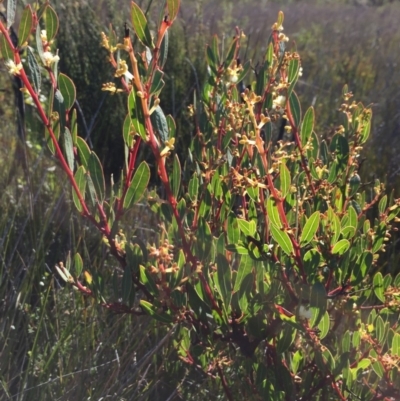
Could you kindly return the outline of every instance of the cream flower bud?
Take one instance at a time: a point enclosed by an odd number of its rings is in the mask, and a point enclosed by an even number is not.
[[[23,68],[22,64],[20,63],[16,65],[14,61],[10,59],[5,63],[8,70],[8,72],[13,75],[20,75],[20,72]]]
[[[50,67],[53,63],[58,62],[60,59],[58,55],[53,55],[51,52],[47,51],[43,53],[44,63],[46,67]]]

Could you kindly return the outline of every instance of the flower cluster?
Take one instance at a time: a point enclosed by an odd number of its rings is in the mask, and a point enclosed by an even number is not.
[[[59,62],[60,58],[57,53],[55,56],[50,50],[50,45],[53,43],[47,39],[47,34],[46,30],[42,30],[41,33],[41,38],[43,46],[44,52],[42,56],[43,64],[44,62],[45,67],[50,68],[53,64]]]

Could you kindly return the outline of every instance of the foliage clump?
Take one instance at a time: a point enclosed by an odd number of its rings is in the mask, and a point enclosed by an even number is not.
[[[184,161],[173,151],[179,136],[173,117],[164,114],[159,96],[164,86],[164,68],[168,53],[168,32],[178,13],[179,0],[168,0],[155,35],[151,34],[145,14],[134,2],[131,7],[131,22],[137,41],[134,47],[132,32],[127,25],[122,39],[111,29],[100,38],[117,81],[104,82],[103,91],[127,98],[122,133],[125,149],[120,180],[107,187],[101,163],[77,129],[76,88],[71,78],[58,70],[59,57],[53,47],[58,28],[58,16],[48,3],[36,11],[26,6],[18,29],[19,43],[12,42],[13,2],[8,3],[7,23],[0,23],[0,50],[10,73],[22,81],[46,129],[47,146],[64,171],[72,189],[72,200],[78,212],[98,230],[114,259],[112,275],[88,265],[79,251],[55,267],[60,277],[82,295],[115,313],[146,315],[170,329],[175,358],[169,362],[173,369],[186,364],[192,372],[200,372],[222,390],[227,399],[308,400],[312,399],[371,400],[397,398],[400,393],[398,362],[400,355],[400,333],[397,325],[400,291],[400,276],[381,275],[379,259],[398,219],[400,200],[385,194],[382,184],[377,179],[369,192],[359,177],[360,153],[370,134],[372,110],[355,101],[347,86],[343,87],[342,120],[331,137],[322,141],[314,130],[315,116],[312,106],[303,112],[294,88],[301,72],[301,56],[289,47],[283,28],[284,15],[280,12],[268,41],[267,52],[252,74],[251,62],[239,58],[243,34],[239,29],[225,52],[216,35],[206,49],[208,77],[189,111],[195,128]],[[159,228],[151,239],[127,236],[120,228],[126,213],[140,202],[146,202]],[[155,190],[150,186],[151,169],[147,161],[139,159],[143,148],[152,153],[155,173],[162,185]],[[51,87],[46,105],[40,101],[43,73],[47,74]],[[21,61],[21,52],[26,52],[26,64]],[[253,78],[248,88],[242,82]],[[36,51],[28,46],[36,41]]]

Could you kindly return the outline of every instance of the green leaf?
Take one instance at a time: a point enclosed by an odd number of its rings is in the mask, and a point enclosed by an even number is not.
[[[329,207],[327,213],[328,220],[329,226],[329,230],[331,233],[331,238],[330,243],[332,247],[337,241],[340,235],[341,229],[341,223],[339,218],[335,213],[331,207]]]
[[[256,233],[251,229],[250,225],[250,222],[246,221],[248,220],[240,219],[236,219],[237,222],[241,232],[246,236],[252,236]]]
[[[386,210],[387,202],[387,195],[385,195],[380,199],[378,207],[379,211],[380,214],[384,214]]]
[[[64,132],[65,125],[66,119],[66,115],[65,104],[64,99],[60,91],[61,90],[56,89],[54,95],[54,101],[53,106],[54,110],[58,113],[59,117],[59,121],[60,133]]]
[[[169,21],[173,22],[175,19],[178,13],[180,5],[180,0],[167,0],[167,5]]]
[[[360,187],[361,183],[361,179],[359,175],[358,174],[354,174],[349,180],[348,193],[348,195],[347,195],[349,198],[354,196],[357,192]]]
[[[350,353],[345,351],[342,351],[339,356],[338,354],[336,357],[336,363],[335,370],[332,372],[335,377],[342,374],[344,369],[345,370],[349,367]]]
[[[301,363],[303,360],[303,356],[299,349],[293,355],[292,361],[291,364],[291,369],[294,375],[295,374],[296,374],[300,365],[300,361]]]
[[[132,20],[132,24],[137,36],[142,43],[143,44],[151,49],[155,47],[154,46],[148,25],[147,20],[144,14],[140,8],[136,3],[132,2],[131,15]]]
[[[276,226],[277,227],[282,227],[282,225],[279,214],[278,208],[276,204],[276,202],[274,198],[270,196],[267,201],[267,214],[270,222]]]
[[[185,268],[186,260],[184,253],[182,249],[179,250],[177,265],[178,269],[178,270],[174,272],[171,276],[171,279],[170,284],[171,288],[175,288],[182,283],[181,282],[181,281],[183,277]]]
[[[77,117],[77,113],[76,109],[73,109],[71,116],[71,123],[70,123],[72,139],[75,146],[77,145],[78,130]]]
[[[263,243],[262,241],[258,240],[251,235],[246,236],[248,242],[247,246],[247,250],[252,259],[256,261],[266,260],[266,258],[270,252],[270,249],[268,245]],[[256,234],[256,225],[254,220],[251,220],[249,227],[249,231],[255,233],[254,235],[258,237],[258,234]]]
[[[348,209],[349,215],[349,225],[355,227],[357,227],[358,221],[357,213],[354,207],[350,206]]]
[[[398,273],[394,279],[393,284],[394,287],[400,287],[400,273]]]
[[[342,239],[336,243],[332,249],[332,254],[334,254],[343,255],[350,247],[350,242],[346,239]]]
[[[324,165],[329,165],[330,159],[329,151],[328,148],[327,144],[325,140],[322,140],[320,144],[320,156],[321,160]]]
[[[255,187],[248,187],[246,190],[246,191],[250,198],[256,202],[258,202],[259,196],[259,187],[257,186]]]
[[[287,194],[290,192],[291,186],[291,179],[289,170],[286,165],[285,163],[281,163],[280,168],[280,189],[282,197],[282,198],[286,198]]]
[[[225,68],[228,68],[231,64],[235,55],[237,44],[237,38],[234,38],[232,41],[227,54],[224,64]]]
[[[16,0],[8,0],[7,3],[7,29],[8,29],[12,26],[15,21],[15,16],[16,12],[17,2]]]
[[[249,252],[247,248],[243,245],[239,243],[240,244],[229,244],[225,245],[225,249],[228,251],[242,255],[248,255]]]
[[[165,33],[160,47],[159,64],[160,67],[163,68],[166,62],[168,53],[169,40],[169,36],[168,29]]]
[[[232,286],[231,270],[230,265],[228,261],[224,255],[218,254],[216,259],[217,275],[216,274],[217,281],[214,275],[214,281],[218,291],[223,301],[225,310],[229,312],[230,301],[231,303],[232,290],[231,286]]]
[[[202,196],[200,202],[199,213],[198,211],[199,216],[203,217],[204,218],[208,218],[210,212],[212,200],[211,198],[211,194],[209,188],[206,188],[202,190]]]
[[[296,337],[297,331],[293,326],[287,324],[283,324],[282,330],[276,346],[276,350],[278,354],[280,354],[286,351],[287,351],[294,341]]]
[[[156,108],[151,115],[151,121],[153,126],[157,131],[161,139],[164,143],[169,140],[169,129],[168,125],[167,120],[163,111],[160,106],[157,106]]]
[[[354,348],[358,348],[360,344],[361,340],[361,336],[359,331],[355,331],[353,334],[352,339],[352,344]]]
[[[292,255],[293,249],[293,245],[288,234],[284,231],[277,227],[273,224],[271,224],[270,227],[272,236],[277,243],[288,256]]]
[[[373,242],[372,253],[375,253],[379,251],[383,245],[386,234],[386,223],[382,221],[379,225],[375,232],[375,234]]]
[[[253,267],[253,263],[252,259],[248,256],[246,255],[242,255],[240,259],[240,261],[238,269],[236,276],[233,292],[238,292],[241,287],[241,285],[244,279],[247,275],[251,273]]]
[[[314,236],[318,229],[320,220],[320,212],[316,210],[310,217],[307,221],[303,228],[300,239],[300,244],[303,246],[308,244],[314,237]]]
[[[140,265],[139,267],[140,275],[140,280],[146,287],[150,294],[157,298],[159,294],[159,290],[150,273],[144,266]]]
[[[212,235],[210,227],[206,220],[202,217],[199,217],[198,222],[197,239],[195,242],[195,247],[196,255],[201,261],[205,261],[208,257],[210,253],[212,244]]]
[[[270,66],[273,60],[274,52],[274,47],[271,41],[268,46],[265,57],[265,61],[267,61],[269,66]]]
[[[83,199],[85,198],[86,179],[85,174],[86,172],[84,167],[80,166],[77,170],[74,176],[76,182]],[[79,212],[83,212],[83,208],[76,193],[74,189],[72,191],[73,199],[75,206]]]
[[[293,90],[289,98],[289,103],[290,111],[293,117],[294,122],[296,127],[300,127],[301,117],[301,108],[299,100],[295,92]]]
[[[393,337],[391,347],[392,347],[391,350],[392,355],[394,355],[398,357],[400,357],[400,335],[399,333],[395,333]]]
[[[72,137],[70,132],[68,128],[66,126],[65,128],[63,137],[64,141],[64,147],[65,157],[67,161],[69,167],[72,172],[74,171],[74,158],[75,160],[74,154]]]
[[[70,110],[74,104],[76,99],[76,90],[75,86],[73,82],[69,77],[62,73],[60,73],[58,77],[58,87],[64,99],[64,103],[66,110]]]
[[[342,339],[342,351],[345,352],[349,352],[351,347],[351,339],[349,331],[346,331],[343,336]]]
[[[325,348],[322,354],[323,359],[326,364],[328,368],[331,372],[335,369],[335,361],[331,353],[328,348]]]
[[[152,304],[144,300],[140,300],[140,305],[146,313],[156,320],[161,322],[164,323],[169,324],[173,322],[173,319],[171,315],[165,312],[160,312],[161,308],[157,308]]]
[[[91,152],[89,159],[87,168],[94,186],[95,191],[97,196],[97,200],[101,203],[104,201],[105,195],[105,183],[103,171],[100,161],[96,154],[93,152]]]
[[[246,76],[250,70],[251,66],[251,62],[252,61],[248,60],[244,63],[242,71],[240,72],[238,76],[238,80],[237,83],[240,83]]]
[[[172,116],[171,115],[167,115],[166,119],[167,119],[168,130],[169,132],[168,138],[173,138],[175,137],[176,129],[176,125],[174,120]]]
[[[368,251],[365,251],[359,258],[359,259],[354,267],[352,281],[352,285],[355,285],[361,282],[365,278],[367,273],[370,269],[371,265],[372,265],[373,257],[372,253]]]
[[[353,375],[353,380],[356,380],[358,371],[360,370],[365,371],[371,364],[371,360],[367,358],[364,358],[359,361],[358,362],[356,367],[351,369],[351,371]]]
[[[207,63],[210,68],[211,71],[216,75],[217,75],[217,65],[215,56],[212,50],[211,46],[207,45],[206,48],[206,55]]]
[[[87,169],[88,169],[88,165],[90,156],[91,155],[91,151],[88,145],[84,139],[80,137],[77,137],[77,146],[80,163]]]
[[[375,321],[375,325],[376,337],[379,343],[383,346],[386,332],[385,324],[381,316],[378,316]]]
[[[312,133],[314,127],[314,123],[315,115],[313,107],[310,107],[305,114],[301,127],[301,140],[302,146],[306,145]]]
[[[125,197],[123,205],[124,209],[128,209],[132,204],[136,204],[142,197],[148,185],[150,178],[150,171],[149,167],[146,162],[143,161],[136,170],[136,171],[128,189]]]
[[[151,84],[150,92],[150,96],[154,96],[152,95],[158,96],[165,84],[164,80],[162,79],[164,74],[159,68],[156,68],[153,77]]]
[[[130,243],[125,245],[126,258],[127,266],[129,266],[132,273],[135,275],[140,271],[140,265],[144,263],[147,259],[147,250],[145,244],[141,244],[139,238],[131,238],[138,243]]]
[[[87,186],[87,187],[90,199],[93,206],[96,206],[98,200],[94,184],[92,179],[88,171],[86,171],[85,178],[86,176]]]
[[[360,144],[362,144],[366,142],[370,134],[371,126],[371,120],[367,121],[364,121],[363,127],[361,131],[361,140]]]
[[[206,54],[207,62],[211,70],[214,74],[215,75],[217,75],[217,71],[219,67],[220,62],[219,60],[218,43],[218,39],[216,35],[214,35],[212,41],[211,46],[209,45],[206,46]]]
[[[351,226],[347,226],[341,230],[341,233],[344,238],[349,239],[353,238],[356,232],[356,228]]]
[[[18,45],[21,46],[26,42],[32,30],[33,20],[33,15],[32,10],[30,5],[27,5],[24,9],[21,18],[18,33]]]
[[[195,288],[189,283],[187,283],[186,286],[186,290],[188,295],[189,305],[190,307],[198,317],[203,317],[207,314],[211,314],[211,311],[209,307],[205,301],[201,298]]]
[[[141,99],[137,96],[134,88],[133,87],[128,97],[128,112],[131,118],[134,129],[135,134],[138,134],[145,141],[147,141],[147,135],[144,123],[143,111],[141,107]]]
[[[175,198],[177,198],[180,190],[181,180],[181,175],[182,175],[180,162],[177,154],[175,154],[173,165],[173,170],[171,186],[172,191]]]
[[[310,327],[314,327],[318,325],[325,314],[327,310],[327,295],[326,290],[323,284],[317,281],[312,287],[311,291],[310,300],[310,308],[312,313],[312,317],[310,323]]]
[[[393,278],[392,278],[391,274],[386,274],[383,280],[384,288],[385,291],[387,291],[390,286],[391,286]]]
[[[199,181],[197,176],[195,172],[189,182],[188,188],[188,192],[190,199],[194,202],[197,200],[199,192]]]
[[[382,378],[384,374],[384,369],[380,361],[377,360],[372,363],[372,368],[379,378],[382,379]]]
[[[284,13],[281,11],[279,11],[277,21],[277,27],[281,27],[283,26],[284,18]]]
[[[31,81],[34,89],[37,94],[40,92],[41,86],[41,77],[40,68],[34,55],[31,48],[28,45],[27,52],[27,58]]]
[[[52,41],[55,37],[57,33],[59,26],[59,22],[58,17],[54,9],[49,5],[47,5],[44,16],[45,18],[45,25],[47,37],[48,42]]]
[[[14,56],[13,51],[3,34],[1,34],[0,37],[0,51],[2,56],[5,61],[10,60],[14,61]]]
[[[254,284],[254,279],[253,274],[250,273],[243,277],[240,288],[238,291],[239,305],[240,309],[245,313],[247,312],[248,304],[249,304],[250,294]],[[248,262],[249,263],[245,263],[251,267],[252,260],[249,258],[247,258]]]
[[[374,292],[376,296],[380,301],[384,303],[385,302],[384,289],[383,281],[383,277],[381,272],[378,272],[374,275],[373,280],[373,286]]]
[[[78,279],[81,274],[83,269],[83,261],[81,255],[78,253],[77,252],[74,256],[74,266],[76,274],[76,276]]]
[[[228,227],[227,231],[228,243],[232,244],[236,244],[239,241],[240,237],[240,233],[238,219],[232,214],[231,213],[228,217]]]
[[[298,77],[300,69],[300,60],[295,58],[289,61],[288,70],[288,81],[290,85],[287,93],[289,97],[298,79]]]
[[[318,329],[320,330],[319,337],[321,341],[324,337],[325,338],[329,331],[330,325],[330,320],[328,312],[325,312],[325,313],[320,321],[318,325]]]
[[[348,161],[349,157],[349,145],[347,140],[342,134],[337,134],[333,136],[330,146],[330,150],[335,153],[335,159],[337,163],[337,172],[343,171],[347,166]]]
[[[131,119],[129,115],[126,115],[123,126],[123,136],[125,144],[129,150],[130,149],[131,149],[133,145],[134,137],[134,128]]]
[[[305,253],[303,260],[304,262],[304,267],[307,274],[311,276],[315,275],[316,271],[320,264],[321,258],[321,256],[319,252],[315,249],[311,249]]]

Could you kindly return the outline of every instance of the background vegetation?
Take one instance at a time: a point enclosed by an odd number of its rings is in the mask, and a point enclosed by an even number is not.
[[[70,291],[65,291],[52,270],[55,264],[64,259],[76,244],[84,245],[86,261],[101,269],[111,271],[113,262],[104,246],[73,211],[62,173],[54,165],[42,142],[42,130],[28,132],[26,149],[29,172],[26,176],[16,130],[12,83],[2,71],[0,75],[0,172],[0,269],[0,329],[0,400],[59,399],[133,399],[184,400],[223,399],[223,392],[195,370],[177,369],[169,361],[176,357],[167,332],[149,320],[111,314]],[[176,117],[182,150],[193,129],[186,113],[195,92],[205,76],[204,47],[214,33],[225,34],[228,39],[237,25],[247,34],[248,52],[242,55],[243,60],[251,58],[254,68],[265,51],[270,29],[280,8],[285,12],[285,33],[294,41],[302,57],[303,75],[299,85],[302,105],[315,104],[319,135],[328,135],[339,122],[335,107],[339,109],[341,88],[345,82],[364,104],[374,103],[373,140],[364,153],[369,163],[361,168],[365,180],[386,176],[388,185],[398,189],[399,109],[399,53],[400,33],[397,27],[400,14],[399,4],[381,1],[343,2],[332,1],[262,2],[205,2],[184,1],[179,21],[171,32],[171,50],[166,68],[167,78],[162,102],[165,112]],[[54,2],[61,21],[59,44],[62,63],[59,67],[75,81],[83,108],[80,118],[80,131],[90,135],[93,145],[107,164],[106,174],[118,177],[122,146],[114,143],[121,130],[118,113],[120,98],[102,95],[101,83],[109,80],[110,72],[101,60],[106,56],[99,44],[99,32],[106,29],[111,21],[120,33],[130,6],[123,10],[114,0],[100,2]],[[150,234],[154,227],[149,217],[140,207],[132,216],[133,226],[126,228],[128,234]],[[390,248],[384,269],[395,273],[398,263],[395,248]],[[37,118],[27,105],[27,118],[33,121]]]

